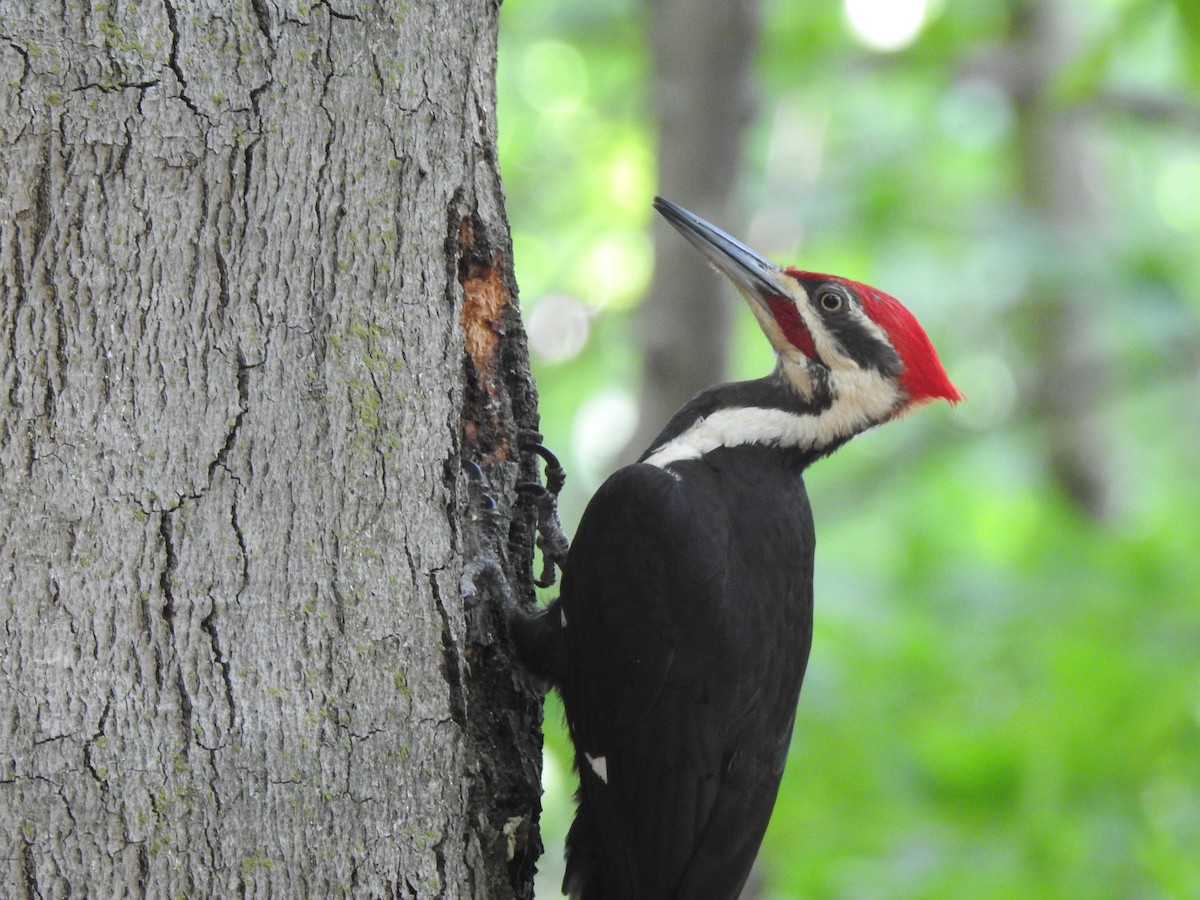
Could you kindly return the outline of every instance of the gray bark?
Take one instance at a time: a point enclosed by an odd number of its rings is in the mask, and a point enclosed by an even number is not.
[[[701,8],[688,0],[650,0],[650,34],[654,64],[654,109],[658,131],[658,192],[724,228],[737,232],[734,205],[746,130],[757,108],[751,68],[760,26],[758,0],[708,4]],[[668,225],[656,223],[654,234],[655,270],[649,294],[640,312],[644,365],[637,431],[625,455],[633,458],[641,452],[678,408],[699,391],[723,379],[729,352],[732,302],[727,288]]]
[[[1101,408],[1111,394],[1111,372],[1097,332],[1104,304],[1099,300],[1110,284],[1096,246],[1103,222],[1103,178],[1092,144],[1087,110],[1065,107],[1054,99],[1054,78],[1077,51],[1078,37],[1071,30],[1068,13],[1054,0],[1032,0],[1015,4],[1013,50],[1008,83],[1017,114],[1018,158],[1032,240],[1042,249],[1023,311],[1030,346],[1034,348],[1034,381],[1029,390],[1035,417],[1044,426],[1050,473],[1064,494],[1094,519],[1110,518],[1115,511],[1111,426]]]
[[[505,548],[514,430],[535,425],[534,401],[515,304],[494,146],[495,5],[485,0],[358,4],[186,4],[180,1],[57,5],[5,2],[0,20],[1,203],[0,430],[0,895],[327,896],[527,896],[537,843],[538,701],[510,671],[495,612],[460,593],[463,555],[490,550],[528,568],[528,521],[518,517]],[[497,528],[480,529],[460,459],[482,459],[500,503]]]

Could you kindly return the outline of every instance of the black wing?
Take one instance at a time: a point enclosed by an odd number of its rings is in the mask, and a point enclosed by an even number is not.
[[[583,518],[564,571],[559,613],[564,617],[568,665],[561,687],[580,774],[580,807],[568,839],[567,891],[584,898],[735,898],[750,869],[773,806],[786,753],[811,636],[812,524],[801,480],[781,471],[750,486],[735,473],[698,464],[682,468],[682,478],[643,463],[617,471],[597,492]]]

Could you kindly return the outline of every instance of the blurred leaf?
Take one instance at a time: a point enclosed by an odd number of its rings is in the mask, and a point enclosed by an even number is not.
[[[1186,63],[1190,82],[1193,86],[1200,85],[1200,6],[1192,0],[1174,0],[1173,4],[1175,11],[1179,18],[1181,25],[1177,30],[1179,37],[1184,44],[1187,58]]]

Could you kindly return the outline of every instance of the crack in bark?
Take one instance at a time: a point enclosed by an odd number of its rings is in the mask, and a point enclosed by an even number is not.
[[[53,423],[56,419],[55,412],[57,404],[57,396],[67,388],[67,380],[70,364],[67,348],[67,328],[64,323],[67,319],[65,305],[56,285],[52,283],[51,295],[53,299],[55,337],[54,348],[56,371],[52,374],[47,365],[46,382],[46,391],[44,399],[45,414],[49,423]]]
[[[20,367],[18,363],[18,337],[19,325],[22,313],[27,304],[27,296],[25,292],[25,275],[23,257],[18,241],[13,255],[14,271],[13,303],[9,320],[8,346],[9,350],[8,363],[12,369],[12,380],[8,393],[9,406],[15,409],[20,409],[19,394],[22,381]],[[30,458],[28,476],[32,477],[32,458]]]
[[[274,43],[272,38],[270,18],[270,12],[264,0],[250,0],[250,6],[255,18],[257,27],[267,44],[268,48],[272,55],[274,54]]]
[[[29,53],[25,47],[17,43],[8,35],[0,35],[0,39],[17,53],[22,59],[22,72],[18,82],[10,87],[14,88],[16,93],[19,98],[23,97],[25,88],[32,69]],[[13,142],[22,137],[25,131],[25,126],[22,126]],[[18,245],[16,256],[19,261],[20,254]]]
[[[454,722],[460,727],[465,729],[467,724],[466,705],[462,673],[459,665],[461,654],[452,633],[451,622],[437,579],[440,569],[435,569],[429,573],[429,581],[434,601],[442,623],[441,637],[443,660],[442,665],[443,675],[449,689],[449,711]],[[406,545],[405,550],[410,568],[415,577],[417,567]]]
[[[317,188],[314,192],[314,213],[316,218],[318,233],[325,233],[325,217],[322,205],[322,195],[320,186],[325,184],[331,163],[334,140],[334,119],[324,105],[330,80],[326,76],[325,85],[318,106],[325,117],[328,127],[320,165],[315,182]],[[344,208],[340,205],[333,211],[333,221],[328,231],[332,240],[331,247],[334,257],[327,271],[331,273],[337,273],[337,241],[341,220],[345,212]],[[341,187],[341,184],[333,186],[335,191]]]
[[[205,265],[202,250],[198,239],[192,239],[193,251],[190,257],[190,265],[187,275],[186,283],[190,291],[194,292],[199,281],[201,272]],[[208,177],[202,173],[198,179],[198,222],[207,223],[210,218],[210,212],[209,201],[210,197]],[[224,304],[225,298],[219,294],[217,302],[219,306]],[[218,268],[218,280],[220,288],[221,273]],[[143,317],[148,314],[148,310],[144,310]],[[219,241],[219,229],[215,229],[218,233],[217,240]]]
[[[149,854],[147,845],[145,841],[138,842],[137,857],[137,863],[140,885],[148,885],[150,874]]]
[[[87,90],[98,90],[105,93],[109,93],[129,89],[138,89],[142,91],[161,85],[161,79],[151,79],[146,81],[118,82],[90,82],[79,85],[70,89],[71,93]]]
[[[257,368],[263,363],[250,364],[246,362],[244,355],[239,351],[237,365],[237,374],[238,410],[229,426],[224,442],[208,465],[207,472],[207,485],[204,490],[185,499],[198,499],[212,486],[218,466],[224,468],[240,487],[240,480],[230,470],[227,464],[228,455],[236,445],[238,431],[249,409],[249,399],[248,378],[250,370]],[[244,581],[248,579],[248,560],[245,555],[245,544],[243,535],[235,520],[233,525],[243,552],[243,571]],[[233,505],[235,514],[236,500]]]
[[[38,175],[32,194],[32,226],[30,230],[30,266],[28,277],[33,278],[37,270],[37,261],[40,256],[48,234],[51,219],[50,198],[50,188],[52,173],[51,147],[49,141],[44,141],[41,148]],[[28,295],[26,291],[26,271],[19,241],[14,252],[15,286],[14,291],[15,299],[11,316],[11,328],[9,332],[9,358],[13,371],[13,380],[8,397],[10,404],[15,408],[22,408],[20,389],[23,380],[21,376],[18,332],[23,311],[28,305]],[[48,370],[46,376],[47,397],[43,399],[43,412],[52,402],[53,391]],[[33,444],[30,440],[27,458],[27,475],[32,478],[34,461]]]
[[[124,128],[125,142],[122,146],[117,156],[116,163],[116,169],[123,175],[128,177],[128,164],[131,157],[135,139],[133,133],[132,124],[132,120],[127,120]],[[139,115],[141,112],[141,102],[145,92],[144,90],[139,93]]]
[[[446,862],[444,849],[443,849],[446,838],[443,836],[433,847],[436,868],[439,879],[439,890],[435,897],[444,897],[446,893],[447,882],[446,877]]]
[[[345,616],[345,601],[336,582],[337,575],[336,566],[331,581],[330,588],[334,601],[334,622],[338,629],[340,635],[344,636],[346,631]],[[327,671],[332,675],[334,671],[334,662],[330,656],[327,666]],[[337,542],[335,537],[334,559],[337,559]]]
[[[234,693],[229,664],[228,660],[224,656],[215,623],[217,608],[217,599],[210,594],[210,610],[200,622],[200,627],[208,637],[216,665],[221,675],[226,700],[229,712],[228,729],[232,731],[235,719],[235,708]],[[215,748],[205,748],[211,751]]]
[[[163,0],[169,29],[171,36],[171,43],[168,59],[168,66],[175,75],[179,85],[179,98],[196,116],[207,119],[203,112],[199,109],[187,93],[188,83],[179,61],[180,30],[178,24],[177,12],[170,0]]]
[[[164,545],[165,560],[160,580],[160,589],[163,595],[163,603],[160,613],[166,626],[170,649],[176,650],[174,581],[178,560],[172,533],[171,517],[176,508],[163,511],[160,517],[160,537]],[[176,670],[175,686],[179,696],[184,738],[182,743],[183,755],[186,760],[191,745],[193,706],[185,681],[183,668],[180,664]],[[160,689],[165,682],[163,669],[167,664],[160,650],[156,647],[156,676]]]
[[[342,12],[336,9],[327,0],[314,4],[314,8],[323,7],[327,10],[331,18],[344,21],[363,22],[362,18],[356,15]]]
[[[41,898],[43,894],[38,883],[36,862],[33,855],[33,840],[27,836],[23,834],[22,863],[24,882],[28,898]]]
[[[219,229],[215,229],[213,240],[213,252],[217,268],[218,284],[218,293],[216,305],[214,311],[214,317],[218,323],[224,318],[231,301],[231,294],[228,264],[221,250],[221,240],[223,236]]]
[[[235,594],[235,601],[240,604],[242,596],[249,585],[249,566],[250,558],[244,533],[241,528],[237,512],[237,500],[236,493],[230,508],[230,523],[234,531],[235,538],[238,544],[241,557],[241,583]],[[240,485],[239,479],[231,473],[231,478]]]
[[[242,151],[244,172],[241,198],[243,210],[249,211],[250,201],[249,194],[252,181],[253,161],[253,151],[260,141],[260,137],[256,136],[246,144]],[[250,96],[254,114],[258,119],[261,127],[261,115],[258,108],[258,100],[261,93],[268,86],[266,84],[250,91]],[[243,234],[245,231],[245,223],[243,223]]]
[[[83,758],[85,767],[104,792],[108,791],[107,779],[102,777],[94,762],[93,753],[98,741],[103,738],[106,726],[111,710],[114,695],[111,690],[101,713],[95,732],[86,740],[83,749]]]

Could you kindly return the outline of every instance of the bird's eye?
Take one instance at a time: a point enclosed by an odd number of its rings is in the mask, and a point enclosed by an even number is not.
[[[842,307],[844,302],[842,294],[838,291],[833,289],[828,289],[820,293],[818,299],[823,309],[829,312],[838,312]]]

